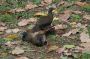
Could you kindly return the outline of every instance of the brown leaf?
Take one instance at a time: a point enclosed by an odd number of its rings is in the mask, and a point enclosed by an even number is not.
[[[16,9],[12,9],[8,12],[16,13],[14,12],[20,12],[25,11],[25,9],[19,8],[14,8]]]
[[[21,56],[23,57],[18,57],[15,59],[30,59],[26,57]]]
[[[55,27],[55,30],[62,29],[66,29],[67,27],[67,25],[64,25],[60,24],[59,26],[59,24],[53,27]]]
[[[83,18],[87,20],[90,20],[90,15],[84,15]]]
[[[16,29],[12,29],[13,34],[14,33],[17,33],[21,30],[18,28],[14,28]]]
[[[59,48],[55,51],[60,54],[63,52],[64,52],[64,48]]]
[[[16,55],[21,54],[25,53],[24,52],[24,50],[19,47],[15,47],[14,51],[13,49],[11,53]]]
[[[84,51],[90,51],[90,42],[86,42],[88,43],[83,43],[80,45],[84,47]]]
[[[82,12],[80,11],[72,11],[72,13],[77,14],[82,14]]]
[[[59,47],[55,45],[54,46],[50,46],[48,49],[48,52],[54,51],[58,49]]]
[[[25,9],[31,9],[36,7],[38,6],[34,4],[30,2],[31,3],[28,3],[25,7]]]
[[[0,26],[5,26],[6,24],[2,22],[0,22]]]
[[[8,29],[5,31],[7,34],[12,33],[12,29]]]
[[[25,26],[29,24],[30,22],[30,20],[24,19],[18,23],[18,26]]]
[[[83,6],[86,5],[86,2],[76,2],[75,4],[79,6]]]
[[[88,33],[84,32],[83,31],[80,35],[80,38],[81,42],[90,42],[90,38]]]
[[[52,3],[52,0],[44,0],[45,3],[50,4]]]
[[[5,27],[1,26],[0,29],[0,31],[4,31],[8,28],[6,27]]]
[[[59,14],[60,21],[61,20],[65,22],[68,22],[68,20],[71,15],[71,11],[67,10],[68,11],[64,11],[64,14]]]

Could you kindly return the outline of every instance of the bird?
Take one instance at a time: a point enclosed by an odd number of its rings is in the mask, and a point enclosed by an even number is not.
[[[50,27],[53,20],[53,13],[51,12],[55,9],[52,7],[50,9],[49,7],[48,14],[47,16],[41,16],[38,20],[35,25],[31,30],[29,29],[21,33],[22,37],[22,40],[25,41],[30,42],[35,45],[39,47],[43,46],[47,44],[47,38],[45,33],[49,31],[50,30],[52,29],[48,29],[49,25]]]
[[[34,31],[42,30],[50,26],[53,20],[53,12],[52,12],[55,8],[54,7],[50,7],[48,11],[48,15],[46,16],[41,16],[38,20],[33,28]]]

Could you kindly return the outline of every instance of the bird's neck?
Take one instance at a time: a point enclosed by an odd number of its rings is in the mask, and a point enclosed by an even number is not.
[[[53,16],[53,15],[52,11],[48,11],[48,16]]]

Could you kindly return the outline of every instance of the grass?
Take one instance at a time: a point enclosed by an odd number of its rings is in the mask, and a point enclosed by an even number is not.
[[[90,12],[90,4],[86,5],[81,7],[81,8],[83,11]]]

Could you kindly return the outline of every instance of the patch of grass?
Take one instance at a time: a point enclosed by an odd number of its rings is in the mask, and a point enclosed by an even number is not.
[[[87,26],[89,37],[90,35],[90,25],[89,23],[88,28]]]
[[[1,11],[6,11],[11,9],[11,6],[7,5],[0,5],[0,11],[3,12]]]
[[[17,8],[18,7],[25,7],[26,4],[28,0],[6,0],[6,3],[10,5],[12,5],[12,6]]]
[[[80,15],[76,14],[72,14],[71,17],[71,21],[73,21],[77,22],[82,20]]]
[[[6,14],[2,14],[4,15],[0,15],[0,21],[5,22],[12,22],[17,19],[15,17],[14,15]]]
[[[82,10],[88,12],[90,12],[90,3],[89,5],[85,5],[81,7]]]
[[[16,17],[25,18],[27,19],[33,16],[34,14],[34,12],[28,12],[24,11],[26,12],[20,12],[15,14]]]
[[[32,2],[37,5],[39,5],[41,2],[41,0],[33,0]]]
[[[59,0],[53,0],[53,3],[57,3],[61,1]]]

